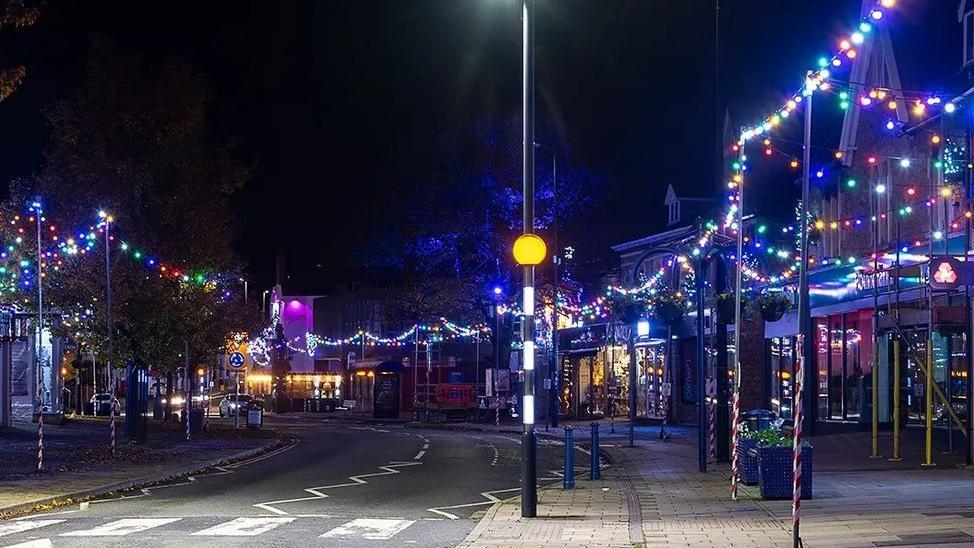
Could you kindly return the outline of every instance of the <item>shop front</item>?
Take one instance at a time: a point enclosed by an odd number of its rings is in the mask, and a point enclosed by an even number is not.
[[[880,425],[888,427],[898,406],[901,424],[925,424],[928,407],[935,426],[957,428],[957,419],[966,420],[969,375],[967,318],[968,313],[964,294],[932,292],[926,287],[925,266],[904,266],[899,277],[881,269],[875,272],[859,267],[838,268],[811,274],[811,294],[813,335],[812,378],[807,377],[806,398],[811,397],[812,414],[818,421],[858,423],[864,428],[872,421],[872,406],[875,400]],[[765,325],[765,341],[770,409],[785,419],[793,419],[793,392],[798,359],[796,313],[792,310],[783,320]],[[927,362],[935,385],[933,400],[927,401]],[[873,398],[873,374],[878,390]],[[898,403],[893,394],[899,386]]]
[[[561,351],[560,355],[558,408],[560,415],[572,418],[598,418],[627,417],[629,413],[629,377],[630,357],[627,342],[629,327],[603,324],[559,331]],[[634,344],[636,355],[636,414],[637,418],[661,420],[668,415],[684,416],[681,406],[692,407],[695,403],[695,370],[692,366],[693,355],[687,354],[688,365],[680,369],[692,378],[688,382],[670,364],[680,362],[667,357],[683,355],[683,345],[692,343],[692,339],[666,339],[662,328],[659,332],[643,333]]]

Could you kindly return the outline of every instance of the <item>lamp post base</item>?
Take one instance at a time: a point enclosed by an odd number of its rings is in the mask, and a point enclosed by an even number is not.
[[[522,460],[521,465],[521,516],[528,518],[537,517],[537,484],[536,461],[536,435],[532,426],[526,428],[521,437]]]

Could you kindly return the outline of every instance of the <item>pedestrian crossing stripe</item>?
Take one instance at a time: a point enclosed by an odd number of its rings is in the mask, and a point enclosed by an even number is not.
[[[63,519],[47,519],[43,520],[22,520],[7,522],[0,522],[0,537],[23,532],[63,522]]]
[[[319,537],[325,539],[336,539],[361,538],[369,540],[388,540],[413,525],[417,520],[394,518],[357,518],[329,530]],[[194,536],[207,537],[255,537],[297,520],[296,516],[261,516],[257,517],[240,517],[191,533]],[[123,518],[89,528],[60,533],[60,537],[89,537],[128,536],[185,520],[180,516],[171,518]],[[44,527],[60,524],[67,525],[71,523],[64,519],[38,519],[0,522],[0,536],[20,534]],[[50,539],[38,539],[15,545],[27,548],[37,548],[51,545]]]
[[[40,539],[28,541],[10,546],[6,548],[52,548],[53,544],[50,539],[44,538],[46,539]]]
[[[413,524],[416,520],[392,519],[369,519],[361,518],[353,520],[322,534],[319,538],[329,538],[361,536],[366,539],[373,540],[386,540],[391,538]]]
[[[124,536],[129,534],[143,531],[178,521],[183,518],[125,518],[108,523],[91,529],[75,531],[64,533],[60,536]]]
[[[294,521],[294,517],[241,517],[228,522],[224,523],[193,533],[194,536],[256,536],[279,527],[281,525]]]

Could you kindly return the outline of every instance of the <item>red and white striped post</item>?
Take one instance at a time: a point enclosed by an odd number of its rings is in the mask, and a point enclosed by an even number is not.
[[[110,450],[112,455],[114,456],[116,451],[116,431],[115,408],[115,403],[114,392],[112,392],[112,396],[109,401],[110,401]]]
[[[737,487],[739,471],[738,464],[739,464],[738,457],[739,411],[739,392],[735,389],[733,401],[732,420],[732,459],[731,482],[731,492],[732,500],[737,500]]]
[[[709,456],[716,458],[716,430],[715,426],[716,420],[716,385],[714,377],[710,377],[707,381],[708,405],[708,430],[709,452]]]
[[[796,544],[800,544],[798,533],[800,529],[800,508],[802,473],[802,456],[801,451],[803,419],[803,410],[802,403],[803,389],[804,359],[802,339],[800,336],[797,347],[798,351],[798,366],[794,384],[795,389],[794,404],[793,453],[793,505],[792,510],[794,539]]]
[[[735,315],[733,375],[732,449],[731,494],[732,500],[737,500],[739,467],[738,442],[739,433],[740,401],[741,353],[740,336],[743,325],[741,316],[743,284],[742,273],[743,267],[744,211],[745,147],[746,142],[741,131],[742,137],[739,142],[739,168],[737,172],[738,191],[736,203],[732,207],[736,207],[736,218],[733,227],[736,231],[737,248],[735,258],[737,262],[735,286]]]
[[[190,402],[191,396],[188,390],[184,404],[184,413],[183,413],[185,421],[185,433],[186,441],[190,441]]]
[[[37,471],[40,472],[43,470],[43,453],[44,449],[43,436],[43,408],[42,408],[38,415],[38,432]]]

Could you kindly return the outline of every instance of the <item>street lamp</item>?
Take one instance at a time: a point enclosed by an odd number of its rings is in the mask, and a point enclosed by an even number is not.
[[[113,383],[112,358],[113,344],[112,294],[110,252],[110,226],[113,221],[113,216],[101,209],[97,214],[104,224],[105,240],[106,295],[107,325],[107,362],[110,417],[110,449],[113,456],[116,448],[115,400],[115,395]]]
[[[244,287],[244,301],[245,305],[247,304],[248,300],[248,280],[240,276],[239,281],[243,283]]]
[[[523,312],[522,335],[524,380],[522,386],[522,420],[523,424],[522,445],[522,517],[535,517],[537,500],[536,483],[536,454],[534,392],[535,349],[534,332],[534,311],[535,307],[534,282],[534,268],[544,260],[546,253],[546,245],[541,238],[528,232],[530,224],[524,227],[525,233],[516,240],[513,247],[514,256],[519,265],[524,266]],[[525,204],[528,204],[530,195],[525,194]]]
[[[522,517],[535,517],[537,510],[536,442],[534,427],[534,268],[544,257],[544,241],[532,235],[534,227],[534,71],[533,26],[534,0],[522,0],[522,134],[523,208],[523,234],[518,240],[522,249],[515,243],[515,256],[524,268],[523,309],[523,365],[524,373],[522,413],[524,427],[522,436],[521,511]]]

